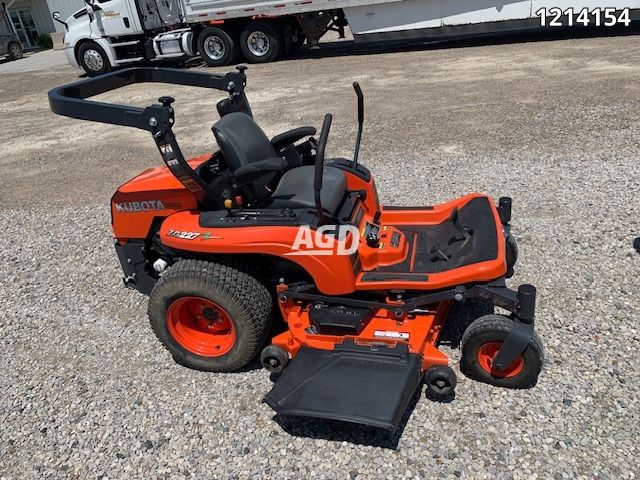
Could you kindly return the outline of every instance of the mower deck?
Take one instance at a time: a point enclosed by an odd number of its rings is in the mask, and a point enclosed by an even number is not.
[[[263,400],[279,414],[316,417],[350,422],[368,425],[394,432],[401,420],[403,414],[420,383],[420,355],[409,353],[407,345],[399,343],[395,347],[355,345],[352,340],[336,345],[335,350],[327,350],[303,347],[278,379],[273,388]]]

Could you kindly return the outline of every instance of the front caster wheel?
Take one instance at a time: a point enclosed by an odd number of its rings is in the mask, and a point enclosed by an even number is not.
[[[249,274],[226,265],[196,260],[181,260],[167,269],[152,291],[149,300],[148,313],[153,331],[164,346],[169,350],[176,362],[190,368],[206,371],[225,372],[237,370],[247,365],[255,356],[269,331],[272,300],[267,288]]]
[[[515,359],[505,370],[499,371],[493,367],[493,362],[512,327],[513,321],[501,315],[486,315],[475,320],[466,330],[462,339],[462,351],[461,370],[468,376],[482,382],[501,387],[512,388],[528,388],[535,385],[544,362],[544,351],[542,343],[538,335],[534,332],[529,344],[522,354]]]
[[[448,401],[454,396],[454,392],[457,381],[456,375],[450,367],[442,365],[438,365],[430,368],[425,372],[424,378],[424,382],[426,386],[426,396],[431,399],[437,401]]]
[[[264,348],[260,356],[260,360],[263,368],[272,373],[281,373],[286,367],[289,361],[289,354],[281,348],[273,345],[270,345]]]

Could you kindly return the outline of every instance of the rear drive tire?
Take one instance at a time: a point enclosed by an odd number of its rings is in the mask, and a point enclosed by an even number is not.
[[[544,351],[542,343],[535,331],[528,346],[523,352],[505,371],[499,372],[492,370],[491,364],[511,329],[513,321],[501,315],[486,315],[475,320],[466,330],[463,336],[461,350],[462,350],[461,369],[468,377],[496,386],[510,388],[529,388],[535,384],[544,364]]]
[[[228,65],[238,56],[238,49],[236,37],[230,29],[210,26],[206,28],[199,34],[197,44],[198,52],[205,63],[212,67]]]
[[[11,42],[8,46],[8,56],[10,60],[17,60],[23,58],[23,48],[19,43],[15,42]]]
[[[245,27],[240,36],[240,47],[243,54],[250,63],[267,63],[275,60],[281,55],[284,44],[282,32],[275,24],[263,22],[251,22]]]
[[[103,48],[99,46],[96,42],[88,41],[78,47],[78,61],[81,66],[88,76],[92,77],[104,74],[110,71],[112,67],[108,58]]]
[[[228,372],[243,368],[254,358],[269,332],[272,306],[272,299],[266,287],[249,274],[226,265],[197,260],[182,260],[170,267],[158,281],[149,298],[148,313],[152,329],[160,341],[169,351],[177,363],[192,369],[215,372]]]

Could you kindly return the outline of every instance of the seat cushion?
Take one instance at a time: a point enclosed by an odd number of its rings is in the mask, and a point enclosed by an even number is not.
[[[315,166],[302,166],[289,170],[283,175],[271,197],[272,201],[269,205],[270,208],[310,208],[315,209],[314,174]],[[347,189],[347,183],[343,170],[331,167],[324,167],[323,176],[323,183],[321,193],[321,199],[323,210],[331,216],[335,215],[343,200]]]

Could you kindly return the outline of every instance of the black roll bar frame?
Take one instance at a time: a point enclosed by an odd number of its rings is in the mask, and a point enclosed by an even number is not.
[[[208,88],[227,92],[233,109],[252,116],[251,108],[244,92],[246,85],[246,66],[239,66],[236,72],[230,72],[222,75],[168,68],[150,67],[139,67],[125,69],[54,88],[48,92],[49,103],[52,112],[60,115],[78,119],[137,128],[150,132],[166,165],[174,176],[201,202],[207,194],[207,185],[185,160],[172,129],[175,119],[174,111],[171,105],[175,99],[167,96],[158,98],[161,104],[153,104],[145,108],[134,106],[86,100],[91,97],[130,85],[144,83],[160,83]]]

